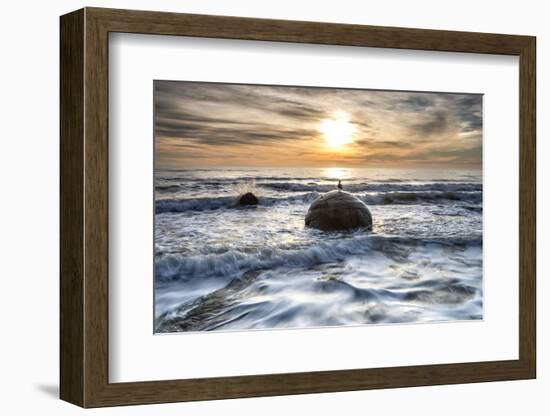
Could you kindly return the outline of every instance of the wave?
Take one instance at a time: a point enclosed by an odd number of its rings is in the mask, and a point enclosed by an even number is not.
[[[224,173],[227,175],[216,176],[212,175],[202,176],[195,176],[194,173],[203,172],[213,172],[212,170],[196,169],[181,172],[181,176],[174,174],[164,173],[166,174],[155,174],[156,180],[177,181],[185,182],[190,181],[194,182],[211,181],[221,182],[228,181],[248,181],[250,180],[263,181],[271,180],[276,181],[331,181],[336,183],[343,178],[335,176],[318,175],[288,176],[283,174],[277,175],[265,175],[252,173],[249,175],[230,176],[226,174],[231,172],[223,169],[215,171]],[[418,182],[422,183],[427,182],[464,182],[468,179],[476,179],[479,175],[461,175],[460,179],[452,178],[425,178],[417,177],[405,178],[391,177],[383,178],[379,177],[357,176],[353,177],[357,181],[367,181],[371,183],[400,183],[405,182],[409,183]]]
[[[187,199],[169,199],[157,200],[155,204],[155,211],[157,214],[166,213],[173,213],[191,211],[204,211],[221,209],[238,208],[240,207],[238,203],[240,197],[236,196],[230,196],[226,197],[203,198]],[[307,194],[291,196],[286,198],[266,197],[259,197],[259,206],[271,206],[282,203],[303,203],[312,202],[319,197],[319,193],[313,192]]]
[[[462,191],[458,192],[454,191],[437,191],[435,192],[390,192],[371,194],[359,197],[368,205],[378,205],[409,204],[444,202],[448,201],[455,202],[464,202],[472,204],[481,204],[482,200],[482,192],[472,192]]]
[[[443,202],[462,202],[470,204],[481,204],[482,200],[482,192],[469,192],[463,191],[457,192],[445,191],[447,192],[436,191],[434,192],[384,192],[365,194],[362,195],[358,194],[355,195],[368,205],[395,205]],[[188,199],[163,199],[155,201],[155,211],[157,214],[168,213],[174,213],[192,211],[207,211],[212,210],[238,208],[238,196],[229,196],[225,197],[200,198]],[[321,195],[317,192],[310,192],[301,194],[282,197],[259,197],[259,206],[273,206],[279,204],[296,204],[311,203]]]
[[[187,280],[195,278],[221,277],[232,278],[242,273],[257,270],[266,270],[279,267],[302,268],[309,268],[317,265],[341,261],[352,255],[365,255],[373,251],[383,252],[386,256],[404,256],[407,250],[407,246],[435,244],[450,246],[480,246],[482,243],[481,236],[467,239],[454,238],[444,239],[420,239],[369,235],[362,237],[354,237],[337,241],[326,241],[309,247],[284,250],[280,249],[267,247],[254,253],[248,253],[236,250],[229,250],[223,253],[213,253],[201,255],[187,256],[170,254],[157,257],[155,261],[155,278],[160,281]]]
[[[237,197],[218,197],[214,198],[179,199],[171,199],[155,200],[155,213],[158,214],[171,212],[200,211],[211,210],[225,208],[235,207],[238,201]]]
[[[449,192],[482,192],[482,185],[478,183],[462,182],[457,182],[453,183],[447,182],[437,182],[422,184],[400,183],[390,183],[384,182],[382,183],[366,183],[344,184],[344,189],[352,193],[363,192],[426,192],[430,191]],[[258,186],[270,189],[289,192],[326,192],[335,189],[335,184],[328,184],[276,182],[270,183],[258,183]]]
[[[177,181],[183,183],[189,182],[198,183],[206,183],[210,182],[217,183],[233,183],[247,181],[307,181],[330,180],[337,182],[337,180],[330,178],[308,177],[303,176],[299,177],[271,176],[260,176],[253,175],[249,176],[225,177],[193,177],[185,176],[187,177],[171,176],[158,176],[155,180],[164,181]]]
[[[181,190],[181,186],[179,185],[156,185],[155,188],[156,191],[163,193],[172,193]]]
[[[163,178],[163,182],[158,183],[154,188],[160,192],[176,192],[191,188],[195,189],[208,188],[224,188],[237,185],[245,181],[253,180],[258,187],[276,191],[293,192],[326,192],[336,188],[336,183],[318,183],[315,178],[287,178],[265,177],[239,178],[223,179],[207,178],[199,179]],[[446,191],[450,192],[467,191],[482,191],[482,184],[478,183],[440,180],[428,183],[411,183],[411,181],[397,180],[348,183],[344,185],[346,191],[353,192],[388,192],[393,191],[408,192],[431,191]],[[303,182],[290,182],[298,180]],[[176,185],[173,181],[178,181]],[[267,180],[272,182],[263,182]]]

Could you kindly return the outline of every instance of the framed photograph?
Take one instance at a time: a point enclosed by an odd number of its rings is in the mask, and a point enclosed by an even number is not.
[[[536,378],[535,173],[535,37],[91,8],[61,16],[61,352],[61,398],[83,407],[92,407],[525,379]]]

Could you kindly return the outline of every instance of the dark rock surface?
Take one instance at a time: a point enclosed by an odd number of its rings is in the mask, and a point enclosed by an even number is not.
[[[250,192],[245,193],[247,194],[242,195],[239,199],[239,205],[256,205],[258,204],[258,200],[256,196],[252,193]]]
[[[350,230],[360,228],[372,229],[372,216],[366,204],[356,197],[346,192],[339,190],[334,190],[323,195],[313,202],[310,207],[306,216],[305,221],[305,226],[327,231]]]

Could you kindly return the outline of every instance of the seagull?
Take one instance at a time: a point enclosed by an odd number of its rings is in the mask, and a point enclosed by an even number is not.
[[[343,187],[341,183],[341,180],[339,180],[338,185],[337,184],[338,189],[343,190]]]

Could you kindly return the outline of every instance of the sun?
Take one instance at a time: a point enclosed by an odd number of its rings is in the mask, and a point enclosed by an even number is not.
[[[353,142],[353,135],[356,130],[354,124],[350,122],[349,117],[346,113],[340,111],[335,113],[333,117],[323,120],[320,125],[319,130],[323,135],[327,145],[332,148],[339,148]]]

